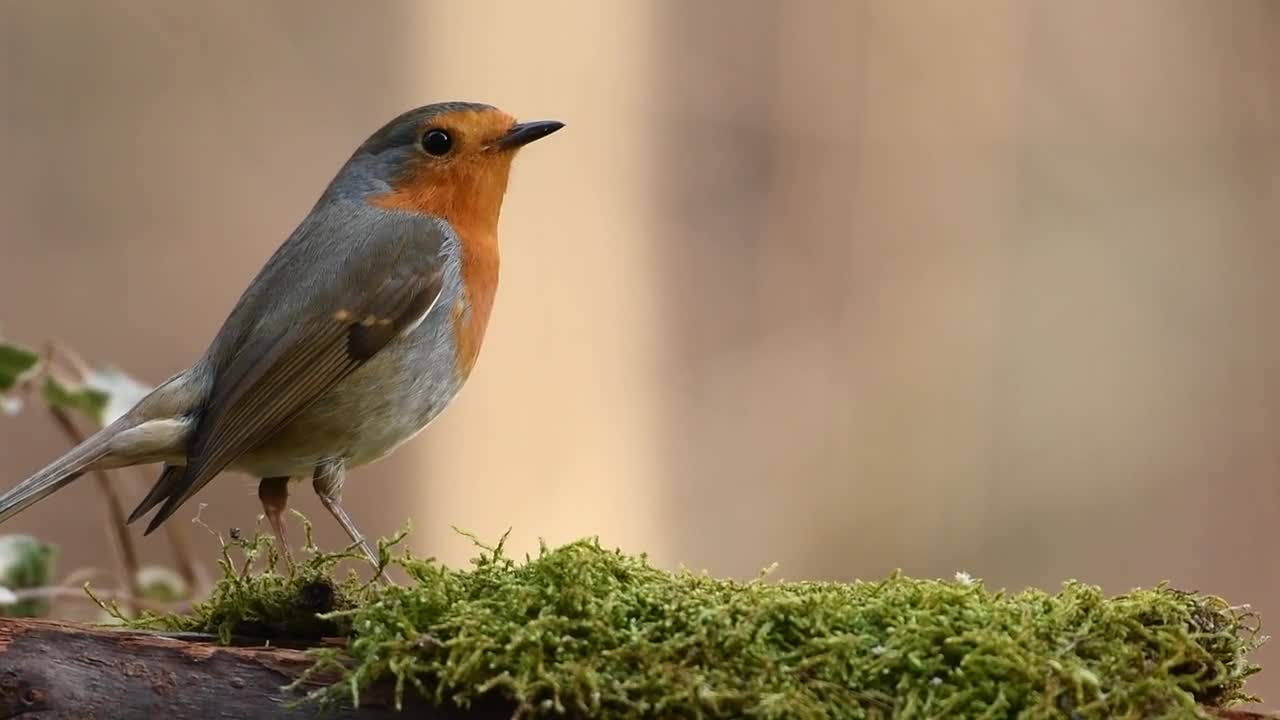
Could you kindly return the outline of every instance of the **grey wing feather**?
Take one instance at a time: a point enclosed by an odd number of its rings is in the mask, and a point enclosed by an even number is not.
[[[330,276],[308,278],[315,284],[310,302],[293,309],[282,333],[253,332],[214,380],[213,389],[193,432],[186,465],[180,473],[168,471],[131,517],[131,521],[164,501],[145,532],[149,534],[208,482],[241,455],[267,441],[297,415],[429,312],[443,289],[443,267],[440,256],[443,239],[440,229],[428,218],[389,212],[359,248],[349,250],[345,261]]]

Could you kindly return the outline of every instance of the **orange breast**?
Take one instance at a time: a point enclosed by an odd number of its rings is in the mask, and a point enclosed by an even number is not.
[[[430,185],[416,187],[417,192],[401,190],[370,198],[370,204],[388,209],[407,210],[444,217],[458,237],[461,254],[461,277],[466,300],[457,303],[451,311],[457,347],[457,372],[459,380],[467,380],[474,366],[482,344],[492,309],[498,283],[499,253],[497,234],[497,211],[477,211],[476,203],[458,202],[458,193],[444,192],[433,193]]]
[[[493,306],[498,282],[499,256],[496,232],[454,227],[462,239],[461,274],[468,302],[456,304],[453,310],[454,331],[457,342],[457,371],[459,380],[464,381],[468,378],[478,357]]]

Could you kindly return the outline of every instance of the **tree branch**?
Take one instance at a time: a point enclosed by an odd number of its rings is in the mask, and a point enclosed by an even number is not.
[[[118,495],[112,486],[109,478],[104,470],[96,469],[92,471],[107,509],[107,530],[120,561],[123,576],[122,580],[128,592],[124,601],[127,609],[135,613],[137,609],[136,603],[133,599],[141,596],[141,588],[139,584],[139,565],[136,550],[126,524],[127,517]],[[67,436],[73,446],[80,444],[85,438],[78,430],[68,413],[61,408],[49,407],[50,411],[59,426]]]
[[[235,717],[260,719],[317,717],[317,706],[310,704],[295,705],[304,694],[283,689],[313,664],[302,650],[280,647],[228,647],[155,633],[105,629],[41,620],[0,619],[0,719],[31,714],[44,720],[96,717],[121,719]],[[495,702],[489,707],[473,707],[466,711],[434,707],[407,691],[402,713],[395,710],[390,687],[376,687],[361,693],[361,708],[335,707],[323,717],[344,720],[423,718],[427,720],[509,720],[516,710],[510,704]],[[337,677],[315,677],[311,689],[336,681]]]
[[[121,499],[107,472],[98,469],[93,474],[107,509],[107,530],[120,566],[124,591],[120,595],[126,610],[132,611],[137,609],[136,598],[141,597],[138,556],[125,522],[127,518]],[[56,340],[48,340],[45,345],[39,370],[20,383],[20,391],[29,401],[37,392],[37,384],[46,376],[57,379],[60,372],[75,379],[75,385],[83,385],[92,372],[90,366],[69,346]],[[172,549],[178,573],[193,598],[207,593],[211,585],[207,572],[195,562],[184,530],[178,523],[166,523],[164,530]],[[83,441],[86,437],[78,428],[71,414],[64,408],[51,405],[47,408],[73,447]],[[140,487],[145,486],[145,479],[135,467],[131,480]]]
[[[305,691],[284,690],[313,664],[303,649],[277,646],[219,646],[204,635],[107,629],[41,620],[0,619],[0,720],[30,714],[48,720],[94,717],[121,719],[239,717],[263,719],[318,717],[317,707],[303,702]],[[513,705],[497,698],[463,709],[433,706],[407,689],[403,711],[394,709],[392,688],[388,684],[361,691],[361,708],[334,707],[324,717],[345,720],[420,718],[427,720],[508,720],[519,715]],[[1259,720],[1271,716],[1245,711],[1207,710],[1223,720]],[[339,680],[334,675],[310,677],[308,691]]]

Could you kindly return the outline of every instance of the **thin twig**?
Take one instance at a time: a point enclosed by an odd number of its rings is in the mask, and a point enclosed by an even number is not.
[[[89,365],[73,350],[66,344],[56,340],[49,340],[46,344],[45,360],[49,364],[61,364],[73,374],[81,378],[87,378],[92,371]]]
[[[139,566],[136,550],[126,525],[127,518],[122,504],[105,471],[96,468],[93,473],[106,505],[108,518],[108,534],[114,544],[124,575],[123,580],[129,596],[137,599],[142,594],[139,582]],[[66,411],[60,408],[50,406],[49,410],[74,447],[85,440]],[[136,613],[136,604],[128,607]]]
[[[172,548],[179,575],[193,594],[201,593],[209,587],[210,581],[207,572],[194,561],[189,542],[183,528],[176,523],[166,523],[165,532]],[[93,369],[72,349],[66,344],[52,339],[47,345],[47,356],[52,360],[56,360],[79,375],[83,384]],[[134,469],[135,482],[139,490],[145,487],[146,479],[139,468]]]
[[[137,573],[138,567],[137,555],[125,525],[127,517],[119,498],[105,471],[95,471],[95,477],[107,503],[116,547],[127,578],[126,582],[131,594],[136,596],[139,590]],[[178,572],[193,596],[201,594],[210,587],[210,579],[202,567],[194,561],[190,545],[183,528],[172,522],[165,525],[165,531],[173,552]],[[56,340],[45,343],[43,375],[53,375],[56,370],[60,369],[78,377],[78,384],[83,384],[93,370],[70,346]],[[67,435],[77,444],[84,439],[68,415],[60,409],[51,408],[59,424]],[[135,469],[134,482],[139,484],[139,489],[145,485],[145,479],[139,469]],[[27,390],[32,392],[34,383],[29,383]]]
[[[202,595],[211,585],[211,581],[204,567],[194,561],[189,541],[185,529],[179,523],[165,523],[163,527],[172,549],[177,571],[187,585],[192,596]],[[132,475],[135,486],[140,490],[145,487],[146,479],[140,468],[134,467]]]
[[[98,568],[88,567],[78,569],[67,574],[58,584],[57,586],[79,588],[85,583],[102,576],[109,576],[108,571]]]
[[[109,596],[122,603],[129,612],[135,613],[141,608],[162,611],[175,609],[146,600],[142,594],[138,555],[126,524],[127,517],[117,489],[106,471],[100,469],[92,471],[107,510],[107,530],[120,570],[123,590]],[[40,364],[36,370],[21,380],[14,393],[28,403],[39,391],[39,386],[50,379],[66,384],[84,385],[94,371],[77,353],[61,342],[50,340],[45,343]],[[178,606],[189,607],[195,599],[207,593],[212,583],[204,567],[195,561],[184,528],[174,523],[167,523],[165,529],[174,556],[177,572],[187,586],[187,599]],[[64,409],[46,404],[56,423],[74,447],[87,438],[78,428],[71,414]],[[69,579],[59,585],[25,590],[26,596],[49,597],[52,606],[59,599],[83,596],[80,590],[69,587]],[[146,479],[136,467],[128,479],[143,486]],[[68,578],[102,573],[91,569],[73,572]]]
[[[70,573],[57,584],[58,587],[71,588],[76,588],[80,587],[85,583],[97,577],[106,576],[110,577],[110,573],[102,569],[89,567],[78,569]],[[50,617],[54,615],[53,609],[57,606],[57,598],[51,600],[49,613]]]
[[[60,586],[44,586],[32,588],[19,588],[12,591],[18,602],[31,599],[73,599],[77,598],[88,601],[94,600],[81,588],[75,588]],[[124,592],[116,591],[94,591],[94,595],[100,600],[107,601],[114,600],[128,606],[144,609],[157,614],[165,614],[171,612],[172,608],[164,604],[151,601],[141,597]]]
[[[165,530],[167,537],[170,542],[178,572],[190,589],[192,595],[201,595],[211,586],[210,577],[203,567],[193,561],[190,545],[183,527],[177,523],[165,523]]]

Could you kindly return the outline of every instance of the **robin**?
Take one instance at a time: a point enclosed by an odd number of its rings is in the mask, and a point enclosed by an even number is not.
[[[485,103],[446,102],[412,109],[391,120],[357,148],[301,223],[269,259],[239,299],[200,360],[153,390],[129,411],[0,497],[0,524],[91,470],[163,462],[157,481],[127,520],[132,523],[159,505],[144,534],[150,534],[224,469],[259,477],[259,498],[277,541],[288,553],[283,519],[291,480],[309,477],[323,505],[376,566],[378,559],[341,504],[346,469],[382,458],[425,428],[453,399],[474,368],[494,302],[499,266],[497,225],[513,159],[519,149],[564,127],[557,121],[522,122]]]

